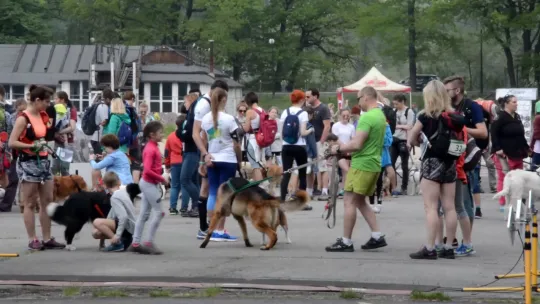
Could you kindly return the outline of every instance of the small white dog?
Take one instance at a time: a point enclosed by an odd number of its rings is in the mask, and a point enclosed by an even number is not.
[[[532,190],[533,194],[533,199],[540,197],[540,168],[534,172],[522,170],[513,170],[507,173],[504,179],[504,185],[502,191],[499,192],[492,198],[497,199],[505,195],[506,204],[512,204],[516,209],[516,201],[522,199],[528,199],[529,190]]]

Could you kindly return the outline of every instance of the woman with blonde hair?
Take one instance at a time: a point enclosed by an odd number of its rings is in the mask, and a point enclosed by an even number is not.
[[[126,110],[125,104],[121,98],[116,98],[111,101],[110,109],[110,113],[109,120],[107,124],[104,128],[103,135],[109,134],[113,134],[119,137],[118,134],[123,122],[129,126],[131,122],[131,120]],[[120,146],[120,151],[127,153],[128,149],[128,144],[124,144]]]
[[[451,100],[442,82],[434,80],[427,84],[423,91],[425,109],[419,113],[417,121],[408,136],[407,145],[409,149],[414,145],[418,145],[420,135],[423,139],[423,144],[427,144],[427,148],[422,156],[421,175],[421,187],[427,221],[427,243],[420,251],[409,255],[413,259],[433,259],[442,258],[451,259],[455,258],[452,246],[457,227],[457,217],[455,205],[456,183],[457,176],[455,155],[447,154],[450,150],[449,148],[441,154],[440,149],[434,149],[439,146],[439,140],[444,136],[438,136],[439,131],[443,128],[450,128],[444,121],[453,110],[451,106]],[[435,244],[439,215],[439,199],[444,211],[446,231],[446,243],[439,253],[435,250]],[[461,133],[461,129],[454,131]],[[451,141],[449,147],[453,146]],[[427,138],[428,142],[424,142]]]

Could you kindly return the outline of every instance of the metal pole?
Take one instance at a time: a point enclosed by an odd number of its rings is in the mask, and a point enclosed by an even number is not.
[[[114,64],[114,63],[112,60],[110,63],[111,76],[111,80],[110,87],[113,92],[115,91],[115,84],[114,67],[115,69]]]
[[[138,101],[140,99],[138,98],[139,94],[137,80],[137,63],[135,62],[133,62],[132,67],[132,76],[133,74],[132,80],[132,84],[133,92],[135,96],[135,107],[138,113],[139,103]]]

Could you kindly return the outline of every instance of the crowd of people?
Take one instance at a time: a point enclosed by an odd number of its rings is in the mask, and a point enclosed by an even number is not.
[[[250,179],[261,182],[265,177],[265,169],[271,165],[281,166],[284,172],[279,191],[282,201],[292,199],[297,190],[304,190],[313,198],[326,202],[329,198],[329,156],[337,156],[340,176],[339,195],[344,197],[344,235],[325,249],[330,252],[353,252],[352,233],[356,220],[356,209],[360,210],[371,230],[371,238],[360,248],[367,250],[388,246],[375,215],[381,212],[383,197],[383,178],[387,179],[392,196],[408,195],[410,153],[414,146],[421,146],[421,188],[426,212],[427,241],[420,251],[409,255],[414,259],[452,258],[475,254],[472,239],[473,219],[482,217],[480,206],[480,159],[484,158],[489,171],[490,192],[501,190],[505,172],[523,167],[523,159],[534,153],[533,162],[540,154],[540,133],[534,135],[530,146],[526,141],[515,97],[507,96],[495,102],[471,100],[465,97],[462,77],[452,77],[441,81],[431,81],[424,89],[424,108],[420,113],[407,107],[407,98],[400,94],[393,96],[392,103],[372,87],[366,87],[358,93],[356,105],[349,107],[348,102],[334,114],[333,104],[322,103],[318,89],[294,90],[290,95],[290,106],[284,109],[261,107],[256,92],[247,93],[233,116],[225,111],[228,100],[228,84],[217,79],[205,95],[196,89],[188,92],[176,121],[176,131],[164,135],[164,126],[150,114],[146,102],[136,105],[133,92],[125,92],[122,97],[106,88],[99,99],[86,110],[82,120],[82,128],[91,138],[92,191],[109,191],[114,207],[107,219],[97,219],[93,236],[111,241],[104,251],[130,251],[147,254],[162,254],[153,242],[163,216],[159,185],[169,183],[163,176],[163,165],[170,176],[169,215],[200,218],[196,239],[206,238],[208,221],[215,209],[218,187],[247,166],[252,169]],[[0,86],[0,132],[9,132],[9,141],[1,144],[2,154],[8,162],[0,162],[0,186],[6,190],[0,211],[10,211],[18,189],[29,240],[29,250],[64,248],[51,235],[51,222],[45,210],[53,195],[53,175],[69,175],[69,162],[62,158],[50,160],[47,142],[54,141],[54,151],[72,151],[78,113],[65,92],[53,92],[50,88],[32,85],[26,99],[20,99],[10,105],[4,101],[5,91]],[[140,212],[137,217],[122,186],[137,182],[143,194]],[[223,220],[211,236],[212,241],[237,241],[236,237],[228,233]],[[36,236],[34,213],[38,210],[43,240]],[[396,168],[397,158],[401,159],[402,178],[399,188]],[[147,221],[150,227],[148,239],[143,243],[141,236]],[[462,242],[458,243],[456,232],[458,223],[462,231]],[[158,145],[166,138],[163,159]],[[125,233],[133,237],[131,244],[123,243]],[[308,204],[304,210],[313,210]],[[108,173],[102,177],[102,169]]]

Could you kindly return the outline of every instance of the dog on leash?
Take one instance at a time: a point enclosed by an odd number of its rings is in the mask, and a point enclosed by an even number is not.
[[[517,199],[518,200],[528,199],[528,194],[529,190],[532,190],[533,199],[540,197],[540,168],[534,172],[522,170],[519,169],[508,172],[505,176],[502,190],[494,195],[494,200],[504,196],[506,200],[506,204],[512,204],[515,211]]]
[[[244,219],[245,214],[249,216],[254,227],[260,232],[266,234],[269,239],[268,243],[260,248],[262,250],[268,250],[274,247],[277,241],[277,235],[276,231],[278,226],[282,226],[288,239],[288,225],[285,211],[293,211],[302,210],[309,200],[309,195],[304,191],[298,191],[293,199],[288,201],[282,202],[259,186],[253,186],[245,189],[237,193],[234,189],[240,189],[249,184],[249,180],[241,178],[232,178],[227,182],[222,184],[218,189],[216,207],[210,225],[208,232],[200,248],[205,248],[210,240],[211,235],[216,228],[220,220],[232,214],[238,222],[240,226],[246,247],[253,247],[248,237],[246,223]]]
[[[57,202],[62,201],[72,194],[84,191],[88,191],[86,182],[81,176],[77,175],[71,175],[67,176],[54,176],[53,198],[53,202]],[[24,211],[24,205],[20,204],[20,212],[23,213]],[[39,212],[39,203],[37,209]]]
[[[52,221],[66,227],[64,234],[66,242],[66,250],[72,251],[76,249],[72,243],[75,236],[83,227],[88,222],[92,222],[98,218],[106,218],[111,208],[110,201],[110,195],[105,192],[91,192],[83,191],[70,195],[63,205],[56,203],[50,203],[47,207],[47,213]],[[125,188],[133,203],[140,191],[138,184],[128,184]],[[100,247],[104,246],[103,242],[100,242]]]

